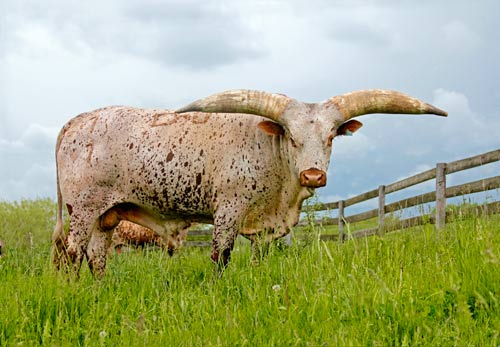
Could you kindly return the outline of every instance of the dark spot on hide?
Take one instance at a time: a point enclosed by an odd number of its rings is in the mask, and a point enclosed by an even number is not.
[[[173,159],[174,155],[173,152],[169,152],[169,154],[167,156],[167,162],[169,162]]]
[[[198,173],[196,179],[196,185],[200,185],[202,180],[202,174],[200,173]]]
[[[130,142],[129,149],[132,149],[134,145],[135,144],[131,143]]]

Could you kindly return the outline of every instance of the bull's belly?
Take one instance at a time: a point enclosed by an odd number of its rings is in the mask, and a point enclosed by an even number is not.
[[[146,192],[142,189],[132,189],[130,192],[130,202],[146,208],[157,214],[162,216],[167,219],[183,219],[191,222],[206,223],[213,223],[213,213],[211,201],[207,194],[191,194],[184,192],[178,192],[171,190],[167,187],[162,189],[150,190]]]

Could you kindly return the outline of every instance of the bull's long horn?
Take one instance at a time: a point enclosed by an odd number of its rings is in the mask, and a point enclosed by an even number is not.
[[[365,114],[376,113],[416,114],[433,114],[441,116],[447,116],[447,112],[439,109],[429,104],[412,97],[399,92],[387,90],[373,89],[375,90],[365,90],[353,92],[330,98],[325,103],[335,105],[345,118],[345,120]]]
[[[291,99],[286,96],[278,94],[274,94],[260,91],[243,90],[231,90],[212,95],[202,99],[197,100],[186,106],[175,111],[179,113],[197,111],[206,112],[229,113],[240,113],[255,114],[277,121],[285,110]]]

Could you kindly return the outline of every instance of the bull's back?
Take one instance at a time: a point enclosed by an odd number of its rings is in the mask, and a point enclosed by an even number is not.
[[[258,198],[265,190],[267,197],[275,195],[273,186],[263,187],[261,182],[269,182],[269,168],[276,177],[277,166],[269,161],[274,155],[265,151],[271,147],[269,136],[261,133],[257,128],[260,117],[248,115],[192,113],[178,114],[165,110],[148,110],[125,107],[108,107],[77,116],[66,124],[58,153],[58,167],[63,194],[66,201],[88,190],[88,195],[103,200],[129,201],[164,213],[170,211],[193,215],[210,216],[216,207],[217,200],[224,196],[231,198],[235,196],[251,195],[258,205]],[[269,205],[276,203],[268,201]]]

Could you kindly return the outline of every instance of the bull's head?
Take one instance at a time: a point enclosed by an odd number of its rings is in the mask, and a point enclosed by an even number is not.
[[[196,101],[176,111],[179,112],[189,112],[194,111],[224,113],[243,113],[259,115],[268,119],[259,123],[258,127],[267,134],[281,136],[287,143],[284,147],[290,157],[292,168],[297,173],[301,186],[313,188],[321,187],[326,185],[326,173],[329,164],[333,137],[343,135],[350,135],[361,127],[362,123],[352,118],[371,113],[416,114],[433,114],[447,117],[447,113],[431,105],[409,96],[398,92],[385,90],[364,90],[333,97],[321,103],[304,103],[283,95],[250,90],[234,90],[220,93]]]

